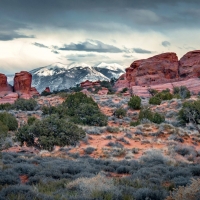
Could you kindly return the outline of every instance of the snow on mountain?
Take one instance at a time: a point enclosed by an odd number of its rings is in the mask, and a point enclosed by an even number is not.
[[[112,63],[110,64],[102,62],[103,63],[101,63],[93,68],[96,68],[94,69],[103,74],[110,79],[113,78],[111,77],[117,78],[124,73],[125,73],[125,67],[120,65],[116,63]]]
[[[105,63],[103,62],[93,67],[92,66],[85,63],[79,63],[63,64],[58,62],[47,66],[34,69],[29,72],[32,74],[32,87],[36,87],[39,92],[42,92],[47,86],[50,87],[51,91],[56,90],[60,90],[65,89],[76,86],[76,84],[78,84],[87,80],[94,81],[100,80],[101,81],[105,80],[108,81],[113,77],[117,78],[122,74],[125,72],[124,67],[116,63],[110,63],[112,64]],[[13,81],[14,75],[8,75],[8,83],[12,85],[13,85]]]
[[[68,88],[75,86],[75,85],[87,80],[94,81],[101,80],[109,80],[109,78],[89,65],[85,63],[72,63],[68,65],[65,65],[60,63],[56,63],[47,66],[32,70],[32,71],[29,72],[32,74],[32,86],[37,88],[38,91],[41,92],[45,89],[46,86],[50,87],[51,91],[56,90],[60,90]]]
[[[112,63],[108,64],[108,63],[103,62],[99,64],[95,67],[98,68],[104,68],[115,71],[121,70],[125,72],[125,67],[120,65],[116,63]]]

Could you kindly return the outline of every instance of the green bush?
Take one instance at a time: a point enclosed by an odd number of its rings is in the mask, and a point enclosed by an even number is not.
[[[8,128],[4,123],[0,121],[0,141],[1,139],[6,137],[9,129]]]
[[[141,100],[139,96],[133,95],[135,96],[132,96],[128,103],[128,106],[133,109],[140,109],[141,107]]]
[[[28,122],[27,120],[28,125],[32,125],[37,119],[36,117],[32,116],[30,117],[28,117]]]
[[[133,122],[135,121],[130,122],[130,126],[135,126],[133,127],[140,125],[140,121],[139,120],[137,121]]]
[[[41,94],[41,96],[48,96],[52,94],[51,92],[43,91]]]
[[[4,104],[0,104],[0,110],[11,110],[12,109],[12,105],[10,103],[6,103]]]
[[[122,93],[124,93],[128,91],[128,88],[123,88],[121,92]]]
[[[15,131],[18,127],[18,123],[15,117],[12,115],[6,112],[2,112],[4,113],[0,113],[0,120],[3,124],[7,126],[10,131]]]
[[[126,110],[122,108],[118,108],[120,109],[116,109],[114,112],[114,114],[117,118],[121,118],[125,116],[126,116]]]
[[[155,96],[158,92],[157,90],[149,88],[148,91],[149,92],[151,96]]]
[[[146,119],[147,119],[155,123],[159,124],[163,122],[164,122],[165,119],[164,116],[163,116],[156,112],[152,112],[149,108],[145,109],[141,109],[139,115],[139,120]]]
[[[161,100],[159,97],[154,96],[149,99],[149,104],[158,105],[160,105],[162,101]]]
[[[200,100],[196,100],[198,101],[187,102],[183,103],[183,108],[179,111],[178,115],[179,121],[180,119],[181,124],[185,125],[185,124],[190,122],[191,124],[192,122],[200,133],[200,131],[198,127],[199,123],[200,124],[199,118],[200,120]]]
[[[163,90],[155,95],[157,97],[161,99],[162,100],[171,100],[173,97],[173,95],[171,94],[169,89],[165,89],[167,90]]]
[[[75,144],[76,142],[85,137],[85,132],[80,128],[74,124],[72,123],[67,122],[65,121],[67,120],[55,118],[57,117],[53,115],[40,121],[36,120],[34,124],[30,126],[26,125],[19,129],[16,135],[17,140],[21,142],[23,145],[23,142],[27,142],[28,145],[36,145],[42,149],[51,150],[49,151],[53,150],[54,145],[62,146]],[[33,143],[35,138],[38,138],[37,143]]]
[[[29,111],[33,111],[37,105],[37,101],[33,99],[25,100],[27,99],[17,99],[13,105],[13,109],[14,108],[18,110]]]
[[[174,87],[173,90],[173,94],[175,95],[179,95],[180,97],[180,98],[184,99],[192,97],[191,96],[191,94],[187,87],[183,86],[179,87]]]
[[[103,114],[101,113],[97,103],[90,97],[82,93],[76,93],[68,96],[68,97],[63,104],[64,107],[67,108],[66,113],[67,115],[71,117],[71,121],[75,123],[99,126],[103,126],[107,125],[107,117]]]

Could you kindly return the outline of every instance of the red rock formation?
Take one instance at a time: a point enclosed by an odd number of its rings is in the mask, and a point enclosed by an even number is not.
[[[40,95],[36,88],[35,87],[31,87],[31,88],[30,92],[31,96],[39,96]]]
[[[197,77],[200,77],[200,50],[195,50],[197,51],[193,51],[189,52],[183,56],[180,60],[179,74],[181,79]]]
[[[4,95],[9,93],[13,91],[12,86],[10,86],[7,82],[7,77],[3,74],[0,73],[0,96],[4,96]]]
[[[126,69],[126,77],[131,86],[136,85],[149,85],[174,81],[178,80],[178,58],[176,54],[174,53],[162,53],[164,54],[157,55],[153,57],[146,59],[136,61],[132,63],[130,67]]]
[[[44,91],[45,92],[51,93],[49,92],[51,92],[49,87],[46,87]]]
[[[180,81],[187,80],[191,78],[200,77],[200,50],[199,50],[189,52],[182,57],[179,62],[175,53],[165,53],[146,59],[134,61],[130,66],[130,67],[126,69],[126,73],[120,77],[118,81],[115,83],[115,87],[119,91],[126,87],[131,88],[135,85],[134,90],[139,89],[142,91],[146,89],[141,87],[146,87],[154,85],[169,83]],[[196,93],[198,91],[195,89]],[[200,92],[200,87],[199,90]]]
[[[32,75],[30,73],[23,71],[19,73],[17,73],[15,74],[14,81],[14,91],[16,92],[13,92],[13,87],[8,84],[7,82],[7,78],[4,74],[0,74],[0,104],[7,103],[14,103],[20,96],[20,98],[29,99],[33,96],[39,96],[39,94],[37,90],[33,87],[31,88]]]
[[[84,82],[80,83],[81,87],[84,88],[88,88],[96,86],[100,86],[100,81],[93,82],[91,81],[87,80]]]
[[[22,93],[29,94],[31,90],[32,75],[30,73],[25,71],[21,71],[20,73],[16,73],[14,79],[14,91],[18,93],[19,94],[24,94]]]

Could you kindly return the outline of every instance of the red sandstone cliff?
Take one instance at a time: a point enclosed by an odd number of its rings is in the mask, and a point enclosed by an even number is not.
[[[29,99],[33,96],[39,96],[39,92],[33,87],[31,87],[32,77],[32,76],[29,72],[23,71],[19,73],[17,73],[15,74],[14,81],[14,85],[13,87],[8,84],[7,82],[7,78],[4,74],[0,74],[0,104],[5,103],[13,103],[19,98]]]
[[[186,54],[178,61],[178,56],[174,53],[165,53],[151,57],[151,58],[140,60],[135,61],[131,64],[129,68],[126,69],[126,73],[120,77],[116,83],[114,87],[120,90],[125,87],[131,88],[134,86],[139,86],[148,87],[148,86],[174,82],[181,81],[185,81],[192,78],[200,77],[200,49],[195,51],[191,51]],[[196,78],[195,81],[199,81]],[[200,87],[199,90],[200,92]]]

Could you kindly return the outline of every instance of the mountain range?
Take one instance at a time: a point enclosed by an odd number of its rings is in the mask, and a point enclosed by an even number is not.
[[[36,89],[40,92],[42,92],[46,87],[50,87],[51,91],[53,91],[65,89],[76,86],[78,84],[87,80],[93,81],[97,81],[98,80],[102,81],[104,80],[109,81],[112,77],[117,78],[125,72],[125,67],[120,65],[116,63],[113,63],[109,64],[103,62],[99,64],[94,66],[89,65],[85,63],[72,63],[68,65],[60,63],[55,63],[47,66],[34,69],[29,72],[32,74],[32,87],[36,87]],[[8,81],[12,86],[13,75],[8,75]]]

